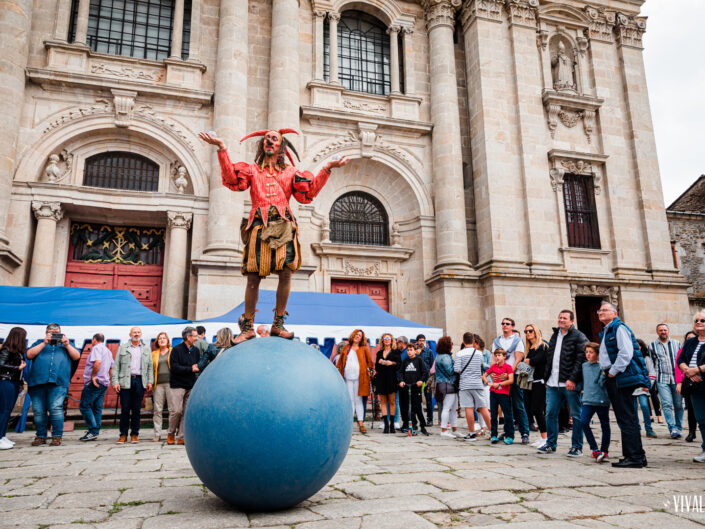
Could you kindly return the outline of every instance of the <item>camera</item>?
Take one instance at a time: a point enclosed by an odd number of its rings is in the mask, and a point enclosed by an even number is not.
[[[52,345],[56,345],[62,341],[64,337],[64,334],[60,333],[52,333],[51,339],[50,340],[50,344]]]

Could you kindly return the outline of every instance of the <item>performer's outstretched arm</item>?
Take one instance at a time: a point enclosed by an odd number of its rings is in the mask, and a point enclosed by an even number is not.
[[[250,185],[251,172],[249,164],[242,162],[232,164],[223,141],[215,136],[214,133],[199,132],[198,136],[205,142],[218,147],[218,159],[221,169],[221,176],[223,185],[234,191],[245,191]]]
[[[316,197],[328,180],[331,174],[331,169],[344,166],[350,161],[344,157],[342,159],[329,161],[319,172],[315,177],[310,171],[301,171],[296,173],[293,184],[293,195],[296,200],[301,203],[308,204]]]

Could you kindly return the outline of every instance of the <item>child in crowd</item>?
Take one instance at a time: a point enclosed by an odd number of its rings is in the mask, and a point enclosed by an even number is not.
[[[408,356],[402,363],[401,367],[397,373],[400,388],[399,395],[403,426],[400,431],[405,433],[409,431],[409,421],[412,420],[412,432],[417,429],[417,419],[420,426],[420,432],[427,437],[429,434],[426,429],[426,424],[422,410],[421,404],[422,400],[422,388],[429,376],[429,371],[424,361],[418,355],[417,344],[409,344],[407,350]],[[411,404],[411,417],[409,417],[409,401]]]
[[[609,418],[610,401],[605,386],[605,376],[599,365],[599,344],[594,342],[588,342],[585,347],[587,361],[582,366],[583,390],[581,420],[584,435],[592,451],[592,457],[599,463],[610,461],[608,455],[611,434]],[[596,412],[600,421],[602,433],[601,445],[599,449],[590,427],[591,419]]]
[[[494,363],[489,368],[482,376],[483,381],[490,386],[491,431],[491,443],[495,444],[499,442],[498,431],[498,408],[501,407],[504,417],[504,440],[505,444],[509,445],[513,444],[514,430],[514,422],[512,404],[510,397],[510,387],[514,380],[513,369],[506,361],[507,355],[505,349],[499,348],[494,351],[493,356]],[[500,380],[501,375],[507,373],[507,378],[504,382]]]

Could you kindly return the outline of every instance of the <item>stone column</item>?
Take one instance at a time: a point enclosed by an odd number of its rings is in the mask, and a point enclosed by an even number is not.
[[[215,75],[214,118],[214,129],[218,136],[224,140],[229,149],[229,153],[233,162],[241,159],[245,153],[238,140],[246,134],[246,105],[242,103],[247,100],[248,42],[248,0],[221,0],[219,16],[220,20]],[[222,184],[220,169],[215,149],[211,148],[213,153],[210,180],[207,248],[204,254],[238,259],[239,227],[243,214],[245,194],[232,192]]]
[[[404,59],[404,85],[406,94],[412,94],[415,92],[413,71],[412,62],[412,41],[413,27],[402,27],[402,51]]]
[[[436,271],[457,270],[469,270],[462,164],[461,139],[453,33],[455,9],[460,5],[460,0],[425,0],[424,5],[429,41],[431,96],[431,119],[434,124],[432,136],[432,163],[436,228]]]
[[[76,28],[74,41],[75,43],[86,44],[87,38],[87,30],[90,4],[90,0],[79,0],[76,22]]]
[[[398,26],[390,26],[387,30],[390,40],[390,69],[391,93],[396,94],[400,93],[399,74],[399,59],[398,38],[400,27]]]
[[[182,50],[183,32],[184,6],[184,0],[175,0],[173,19],[171,45],[170,59],[181,59]]]
[[[167,250],[167,257],[165,274],[164,278],[162,312],[165,315],[180,318],[184,317],[184,299],[188,254],[188,231],[191,227],[192,213],[168,211],[169,244]]]
[[[72,0],[59,0],[56,4],[56,17],[54,29],[53,39],[59,41],[66,42],[68,38],[68,33],[70,22]]]
[[[269,90],[268,125],[270,129],[291,128],[298,129],[299,123],[299,33],[299,7],[298,0],[273,0],[272,9],[272,21]],[[292,136],[291,141],[297,141]]]
[[[329,84],[340,85],[338,74],[338,22],[340,19],[340,14],[336,13],[328,13],[329,27]]]
[[[12,182],[16,165],[16,149],[21,123],[25,91],[25,69],[27,65],[33,0],[8,0],[3,3],[3,13],[0,17],[0,49],[5,51],[0,54],[0,114],[4,118],[0,132],[0,261],[10,260],[15,266],[21,262],[10,249],[7,234],[7,222],[12,190]]]
[[[314,75],[314,80],[321,81],[324,79],[323,72],[324,46],[324,20],[326,16],[326,12],[323,10],[314,10],[313,31],[313,53]]]
[[[34,201],[31,206],[37,220],[37,224],[28,286],[39,287],[53,286],[52,276],[54,271],[56,224],[63,217],[63,213],[60,202],[50,202]]]
[[[191,10],[190,31],[189,51],[188,58],[189,61],[197,61],[200,59],[201,43],[201,18],[202,0],[192,0]]]

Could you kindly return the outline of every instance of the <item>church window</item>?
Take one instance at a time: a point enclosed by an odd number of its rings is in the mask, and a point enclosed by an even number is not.
[[[361,192],[352,192],[343,195],[336,200],[330,211],[330,217],[331,241],[337,243],[385,246],[389,245],[388,217],[382,204],[374,196]]]
[[[128,152],[120,152],[116,151],[97,154],[86,159],[84,174],[83,185],[95,187],[115,189],[154,192],[158,191],[159,175],[159,166],[149,159],[141,155]]]
[[[162,60],[170,56],[175,0],[90,0],[90,4],[87,31],[87,44],[94,52],[134,57],[143,59]],[[190,36],[191,0],[185,0],[183,26],[182,60],[188,58]],[[79,0],[73,0],[71,20],[69,31],[69,42],[74,42]]]
[[[564,178],[563,190],[568,239],[568,246],[577,248],[601,249],[594,190],[593,176],[578,175],[567,173]]]
[[[338,24],[337,46],[338,50],[339,72],[339,81],[343,87],[349,90],[380,95],[388,95],[391,89],[390,68],[390,39],[385,26],[382,22],[365,13],[357,11],[344,11]],[[324,30],[324,79],[329,82],[329,61],[330,29],[326,24]]]

